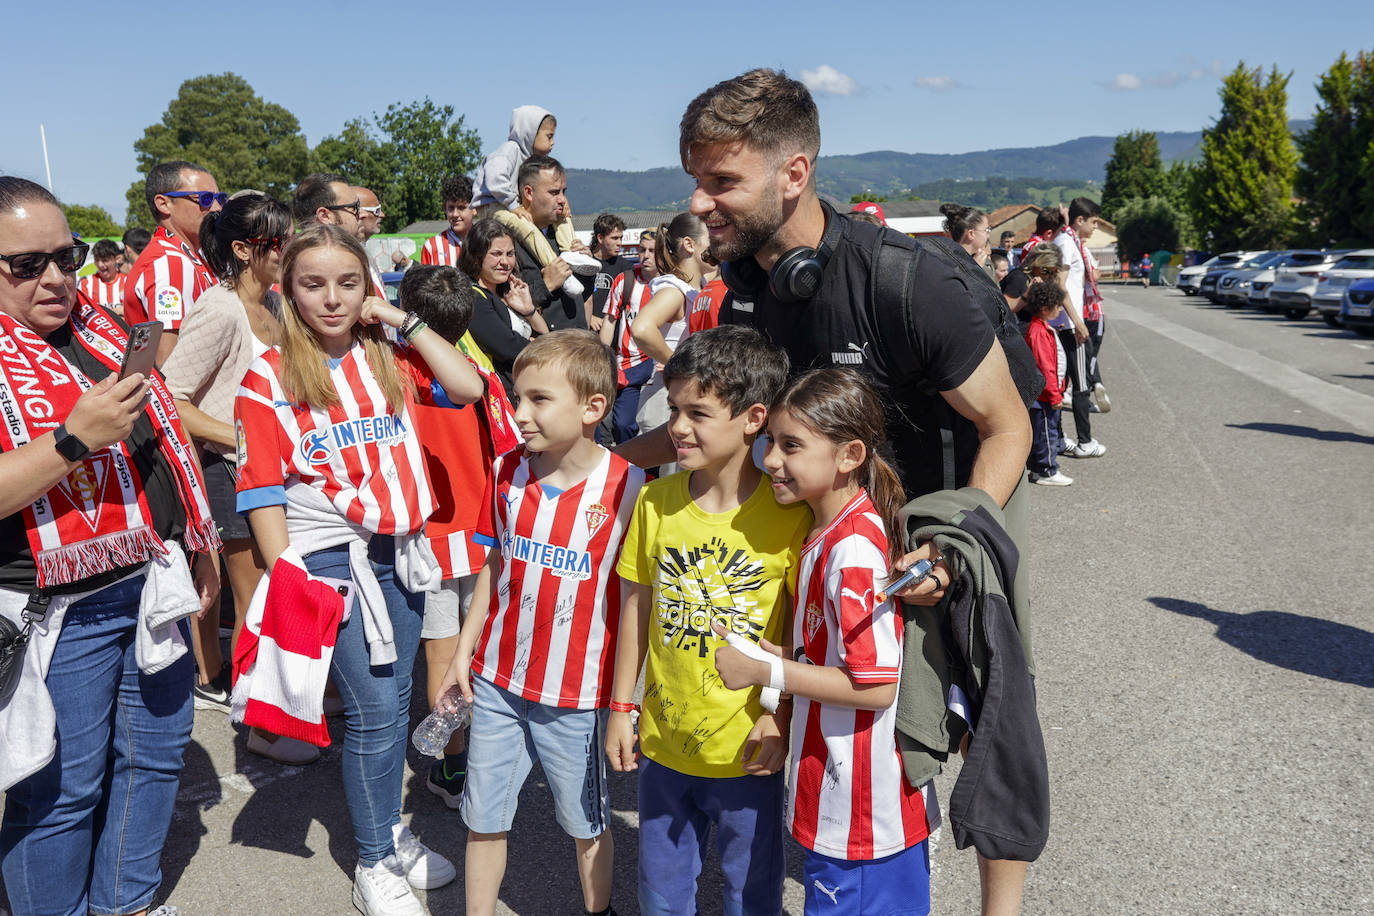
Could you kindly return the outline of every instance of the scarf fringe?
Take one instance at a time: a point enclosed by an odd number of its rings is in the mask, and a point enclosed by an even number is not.
[[[40,552],[36,558],[42,583],[68,583],[124,567],[146,562],[153,557],[166,554],[166,547],[149,525]]]
[[[217,553],[224,547],[218,531],[218,526],[212,518],[207,518],[195,524],[189,525],[184,535],[183,540],[189,552],[198,552]]]

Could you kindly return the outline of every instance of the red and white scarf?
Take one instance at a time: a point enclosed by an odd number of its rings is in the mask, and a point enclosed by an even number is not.
[[[37,567],[39,587],[71,583],[165,554],[167,548],[156,533],[142,482],[125,441],[87,456],[79,466],[23,510],[26,530]],[[94,384],[42,337],[0,312],[0,450],[15,450],[58,426],[70,414],[78,398]],[[184,542],[193,551],[217,550],[221,545],[206,499],[203,477],[194,460],[172,398],[161,377],[154,372],[146,412],[153,423],[160,452],[172,470],[187,520]],[[103,311],[88,304],[78,305],[68,320],[77,343],[113,371],[119,370],[128,335]]]
[[[1102,297],[1091,268],[1092,261],[1089,257],[1080,236],[1070,227],[1066,227],[1064,231],[1069,235],[1078,249],[1084,268],[1084,283],[1083,316],[1084,320],[1099,320],[1101,316],[1101,309]]]

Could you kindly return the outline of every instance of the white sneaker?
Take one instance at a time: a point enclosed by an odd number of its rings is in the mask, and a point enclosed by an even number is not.
[[[1105,452],[1105,446],[1093,438],[1086,443],[1075,443],[1062,453],[1068,457],[1077,458],[1094,458],[1103,456]]]
[[[407,826],[397,823],[392,828],[396,856],[400,861],[407,881],[414,888],[429,890],[447,885],[456,878],[456,869],[453,862],[423,845]]]
[[[278,736],[274,741],[269,741],[257,730],[251,729],[247,740],[246,749],[250,752],[282,764],[294,766],[302,766],[310,764],[319,759],[321,753],[319,748],[306,742],[286,736]]]
[[[576,275],[571,275],[565,281],[562,286],[562,291],[572,298],[577,299],[583,298],[585,289],[583,285],[578,279]]]
[[[1111,402],[1104,385],[1100,382],[1094,384],[1094,391],[1099,412],[1104,414],[1110,412],[1112,407]]]
[[[355,907],[367,916],[425,916],[425,910],[407,882],[400,860],[394,853],[370,867],[356,866],[352,897]]]
[[[1053,475],[1043,475],[1032,472],[1030,476],[1031,483],[1048,486],[1056,486],[1060,487],[1072,485],[1074,480],[1061,472],[1057,470]]]

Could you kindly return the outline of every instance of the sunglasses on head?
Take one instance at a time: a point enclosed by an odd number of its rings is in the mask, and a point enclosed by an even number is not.
[[[195,199],[201,210],[208,210],[217,202],[222,208],[228,200],[228,195],[224,192],[198,191],[176,191],[166,193],[161,196],[174,198],[179,197]]]
[[[30,280],[41,276],[46,270],[49,262],[55,262],[59,270],[65,273],[75,273],[84,262],[91,246],[84,243],[77,243],[69,247],[50,252],[28,252],[11,255],[0,255],[0,259],[8,264],[12,275],[19,280]]]
[[[246,242],[257,247],[268,248],[275,252],[280,253],[284,245],[289,240],[281,236],[274,236],[272,237],[256,237],[244,239]]]
[[[356,200],[347,204],[342,204],[326,205],[323,209],[334,210],[343,210],[351,212],[356,218],[360,218],[360,212],[363,208],[361,206],[360,201]]]

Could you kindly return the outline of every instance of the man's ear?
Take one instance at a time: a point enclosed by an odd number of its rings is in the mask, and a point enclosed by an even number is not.
[[[783,199],[795,200],[803,193],[810,184],[813,166],[809,159],[804,153],[798,152],[786,159],[783,164],[780,171],[783,183]]]
[[[168,218],[171,214],[172,199],[160,194],[154,196],[154,205],[161,218]]]

